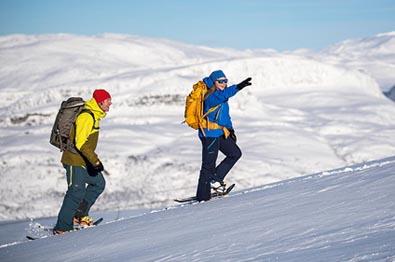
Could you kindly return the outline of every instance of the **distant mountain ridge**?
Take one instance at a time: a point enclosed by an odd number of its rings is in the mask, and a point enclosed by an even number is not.
[[[354,69],[361,70],[375,78],[383,91],[386,91],[395,84],[395,31],[382,33],[369,37],[358,39],[347,40],[331,46],[323,50],[323,59],[339,65],[347,66]]]

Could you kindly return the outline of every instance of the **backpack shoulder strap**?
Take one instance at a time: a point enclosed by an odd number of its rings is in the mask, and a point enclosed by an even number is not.
[[[221,105],[220,103],[219,105],[212,107],[203,115],[203,119],[205,117],[212,112],[213,112],[218,109]]]
[[[202,82],[201,84],[203,84],[207,90],[202,100],[202,102],[203,104],[205,100],[212,94],[216,91],[215,85],[210,88],[209,89],[203,81]],[[221,105],[216,105],[218,106],[214,106],[208,109],[208,110],[205,114],[204,113],[202,117],[204,118],[209,114],[217,109]]]

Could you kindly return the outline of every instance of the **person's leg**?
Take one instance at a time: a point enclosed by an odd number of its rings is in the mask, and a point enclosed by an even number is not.
[[[89,214],[90,209],[97,199],[105,189],[105,180],[101,172],[94,176],[88,176],[86,181],[88,185],[86,189],[86,192],[84,197],[76,212],[75,216],[79,218],[85,216]]]
[[[240,149],[237,145],[234,140],[229,137],[227,139],[223,137],[220,137],[219,144],[219,150],[226,156],[224,160],[216,167],[216,173],[215,171],[217,181],[223,181],[225,177],[238,160],[242,157],[242,153]]]
[[[58,215],[58,219],[54,230],[66,231],[73,230],[73,218],[75,213],[81,202],[84,197],[86,189],[85,188],[86,179],[88,175],[85,169],[81,167],[65,165],[68,187],[68,189],[64,198],[63,203]]]
[[[209,200],[211,196],[211,189],[210,182],[215,174],[215,170],[216,160],[218,155],[219,145],[219,138],[205,137],[201,138],[202,146],[202,164],[198,184],[197,192],[196,196],[199,201]]]

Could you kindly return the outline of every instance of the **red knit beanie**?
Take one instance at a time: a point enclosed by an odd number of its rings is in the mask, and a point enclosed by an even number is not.
[[[109,98],[111,98],[111,96],[106,90],[102,89],[96,89],[93,93],[93,98],[97,101],[95,102],[100,103]]]

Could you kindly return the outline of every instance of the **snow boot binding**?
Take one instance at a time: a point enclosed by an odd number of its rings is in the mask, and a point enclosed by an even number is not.
[[[93,226],[94,221],[92,217],[88,216],[85,216],[81,217],[74,217],[73,219],[74,227],[81,228],[85,228]]]
[[[226,183],[225,185],[224,181],[212,181],[211,184],[211,188],[213,191],[214,192],[218,194],[219,195],[224,194],[225,191],[226,193]]]

